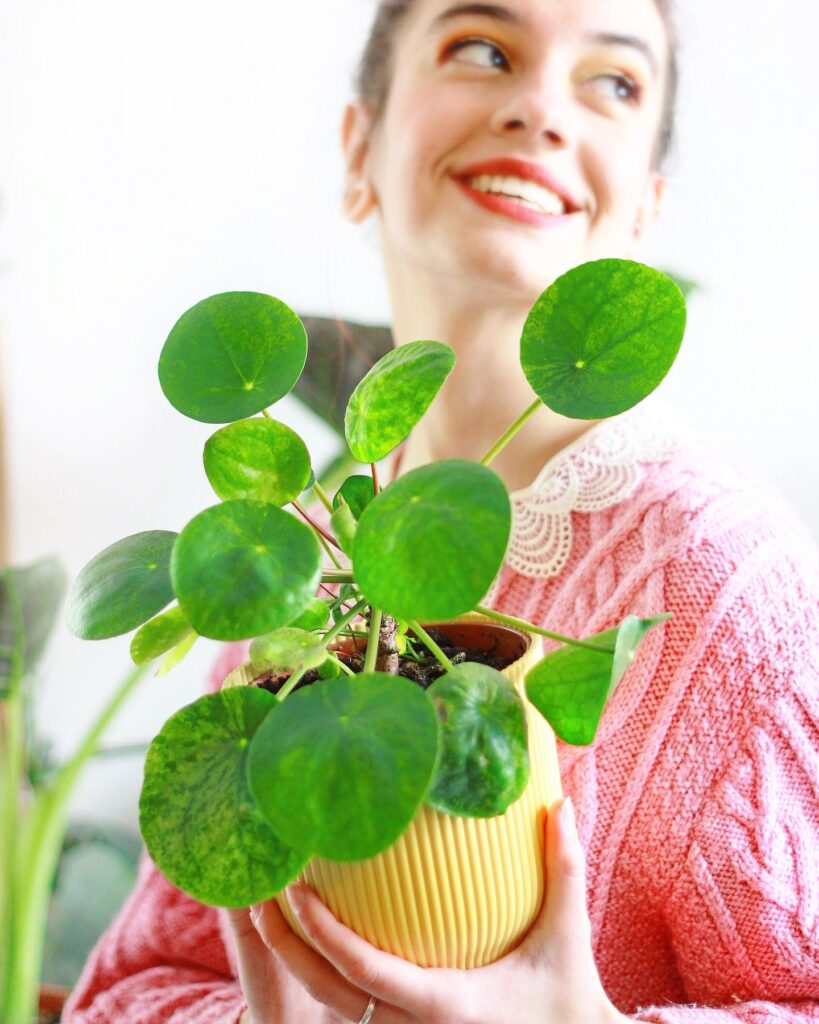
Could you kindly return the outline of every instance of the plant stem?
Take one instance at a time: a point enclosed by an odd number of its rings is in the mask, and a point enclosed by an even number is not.
[[[288,696],[304,675],[306,671],[303,667],[292,674],[276,695],[278,700],[283,701]]]
[[[321,582],[326,583],[350,583],[354,582],[353,578],[353,574],[351,570],[340,570],[336,571],[330,570],[324,570],[321,575]]]
[[[441,649],[423,628],[414,620],[408,620],[409,627],[423,642],[444,667],[449,671],[453,669],[453,665]]]
[[[592,642],[569,637],[532,624],[524,620],[509,616],[491,609],[479,605],[474,608],[476,612],[500,622],[559,642],[568,645],[608,654],[613,654],[613,648]]]
[[[314,492],[329,514],[332,514],[333,510],[332,504],[326,492],[319,482],[316,480],[313,484],[313,488]]]
[[[296,500],[292,500],[292,505],[302,516],[310,526],[330,543],[340,550],[342,549],[335,538],[315,521],[302,507]]]
[[[268,419],[272,420],[274,418],[271,414],[268,409],[263,409],[262,411],[262,415]]]
[[[77,753],[60,768],[52,781],[37,793],[18,831],[18,843],[15,872],[19,898],[15,911],[15,945],[10,964],[12,971],[5,981],[8,987],[6,1014],[2,1019],[12,1024],[36,1019],[36,1002],[41,970],[45,925],[52,881],[63,843],[69,802],[80,773],[89,759],[97,751],[103,732],[150,666],[144,664],[131,671],[99,715],[86,735]]]
[[[373,461],[371,464],[371,471],[373,483],[374,496],[378,495],[380,491],[380,488],[376,469],[376,465]]]
[[[542,403],[538,397],[533,404],[524,411],[521,415],[504,433],[494,444],[480,461],[482,465],[488,466],[500,452],[512,439],[518,432],[529,418],[541,407]]]
[[[325,642],[328,646],[336,636],[345,629],[345,628],[367,605],[366,599],[361,599],[355,604],[351,610],[340,619],[328,631],[325,635]]]
[[[357,674],[345,664],[344,661],[332,654],[328,654],[328,659],[334,662],[345,673],[350,676],[354,676]]]
[[[332,549],[328,543],[321,534],[318,534],[318,539],[326,553],[337,569],[342,569],[343,567],[341,563],[332,550]]]
[[[364,666],[364,673],[374,671],[378,653],[380,628],[382,616],[382,611],[373,607],[371,611],[370,625],[368,643]]]

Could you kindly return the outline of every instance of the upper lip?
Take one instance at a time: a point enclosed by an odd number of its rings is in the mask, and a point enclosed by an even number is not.
[[[561,198],[568,213],[576,212],[581,209],[581,204],[574,197],[569,190],[558,181],[540,164],[519,158],[506,156],[477,162],[459,171],[454,176],[461,180],[482,175],[493,175],[515,177],[530,181],[543,186],[556,194]]]

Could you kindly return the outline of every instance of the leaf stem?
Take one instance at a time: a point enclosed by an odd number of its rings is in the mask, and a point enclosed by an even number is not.
[[[276,695],[276,696],[279,701],[283,701],[288,696],[304,675],[307,669],[301,668],[292,674]]]
[[[292,504],[297,511],[301,514],[308,524],[330,543],[340,550],[342,549],[335,538],[315,521],[296,500],[292,500]]]
[[[561,643],[612,655],[613,647],[608,647],[588,641],[569,637],[535,625],[524,620],[509,616],[491,609],[479,605],[475,607],[475,611],[479,613],[502,623],[539,635],[543,636]]]
[[[357,674],[345,664],[343,660],[332,654],[328,653],[328,659],[334,662],[345,673],[350,676],[354,676]]]
[[[342,564],[333,551],[329,544],[320,533],[318,535],[318,539],[324,550],[337,569],[341,569],[343,568]]]
[[[423,628],[414,620],[408,620],[409,627],[423,642],[445,668],[448,671],[452,671],[453,665],[441,649]]]
[[[374,496],[376,496],[380,493],[380,488],[376,468],[376,464],[374,461],[371,465],[371,470],[373,485]]]
[[[353,574],[351,570],[324,570],[321,575],[321,583],[350,583],[354,582],[353,578]]]
[[[333,641],[339,633],[343,631],[348,624],[366,607],[366,599],[361,599],[355,604],[351,610],[335,623],[335,625],[328,630],[324,637],[326,646]]]
[[[539,398],[527,408],[493,445],[480,461],[481,465],[488,466],[500,452],[512,439],[529,419],[543,404]]]
[[[314,492],[329,514],[332,514],[333,510],[332,504],[326,492],[317,479],[313,484],[313,488]]]
[[[368,643],[364,666],[365,673],[374,671],[377,660],[382,612],[381,610],[373,607],[371,610],[371,616]]]

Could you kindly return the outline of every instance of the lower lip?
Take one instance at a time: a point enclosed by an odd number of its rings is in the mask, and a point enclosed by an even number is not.
[[[554,215],[541,212],[513,199],[501,195],[482,192],[472,187],[462,180],[453,179],[463,193],[480,206],[524,224],[541,228],[557,226],[566,222],[575,214],[565,213],[561,215]]]

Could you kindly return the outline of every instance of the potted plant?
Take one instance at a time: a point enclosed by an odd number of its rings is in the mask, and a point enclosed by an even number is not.
[[[25,567],[0,567],[0,816],[0,1020],[9,1024],[27,1024],[37,1017],[38,1001],[43,1012],[57,1012],[66,993],[63,989],[40,986],[47,917],[58,862],[64,847],[68,806],[76,784],[88,760],[97,752],[102,732],[146,670],[135,668],[116,690],[82,740],[76,753],[62,764],[43,771],[31,726],[33,673],[47,645],[65,589],[64,571],[55,559],[44,559]]]
[[[626,260],[600,260],[574,269],[554,282],[534,304],[522,331],[520,360],[536,397],[479,463],[454,459],[414,469],[382,488],[376,464],[407,438],[454,366],[454,352],[443,343],[422,340],[403,345],[380,359],[357,386],[346,409],[345,432],[352,455],[371,472],[347,478],[332,499],[314,478],[303,440],[267,411],[296,384],[305,362],[307,339],[299,318],[275,297],[235,292],[209,297],[188,310],[173,327],[159,358],[159,379],[165,395],[180,412],[203,422],[225,424],[204,445],[204,470],[221,502],[196,515],[180,532],[151,531],[126,538],[97,555],[74,582],[69,601],[69,626],[78,635],[95,640],[137,629],[130,651],[138,665],[160,656],[173,663],[201,635],[221,640],[251,639],[251,662],[230,676],[220,693],[202,697],[170,718],[149,748],[140,806],[141,827],[149,852],[170,881],[205,903],[240,907],[272,897],[298,876],[307,878],[341,919],[381,946],[422,964],[473,967],[504,954],[524,934],[542,901],[542,818],[560,793],[553,732],[569,743],[591,743],[603,708],[645,634],[668,616],[633,617],[594,637],[572,638],[497,612],[481,603],[502,565],[511,529],[510,496],[489,464],[542,403],[572,418],[598,419],[626,411],[653,390],[671,366],[684,332],[685,304],[677,285],[659,272]],[[325,511],[311,515],[298,498],[309,487]],[[561,645],[543,658],[538,650],[541,635]]]

